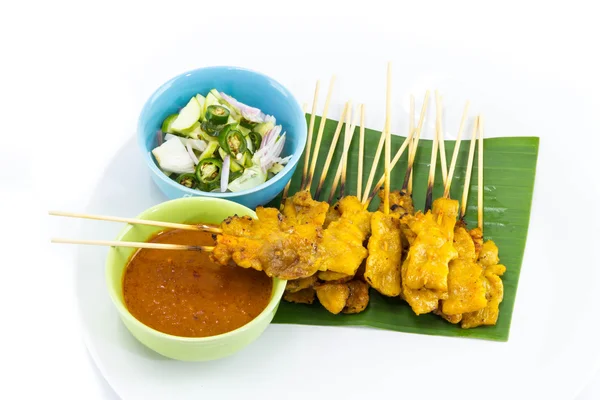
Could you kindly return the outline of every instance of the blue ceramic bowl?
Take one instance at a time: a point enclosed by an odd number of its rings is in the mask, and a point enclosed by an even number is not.
[[[300,106],[292,94],[278,82],[260,73],[236,67],[206,67],[184,73],[170,80],[158,88],[144,105],[138,124],[138,142],[142,150],[145,161],[150,170],[152,178],[164,194],[170,199],[195,196],[221,198],[233,201],[253,209],[270,201],[280,193],[293,175],[306,143],[307,129],[305,117]],[[175,113],[185,106],[191,97],[198,93],[205,95],[212,88],[225,92],[241,102],[260,109],[266,114],[273,115],[286,133],[286,141],[282,156],[294,155],[282,171],[261,185],[249,190],[235,193],[208,193],[186,188],[166,176],[159,168],[151,152],[157,145],[157,133],[160,129],[163,121],[168,115]]]

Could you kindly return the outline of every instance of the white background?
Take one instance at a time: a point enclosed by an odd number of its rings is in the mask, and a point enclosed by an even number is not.
[[[296,96],[309,101],[315,77],[326,82],[332,72],[344,71],[349,63],[380,64],[382,68],[395,43],[416,44],[406,59],[418,57],[420,43],[440,52],[440,62],[459,63],[468,60],[468,54],[482,54],[503,64],[505,73],[533,72],[575,92],[590,92],[579,111],[598,114],[599,64],[597,57],[600,33],[595,12],[585,4],[571,1],[560,5],[544,2],[489,3],[437,2],[291,2],[283,8],[278,2],[247,1],[237,6],[233,0],[222,2],[117,2],[86,2],[2,3],[0,96],[4,130],[0,153],[0,206],[3,228],[0,234],[2,254],[1,320],[3,381],[1,390],[15,398],[111,398],[115,397],[93,366],[82,342],[73,291],[72,250],[66,247],[50,247],[48,237],[75,235],[79,222],[51,220],[44,215],[48,209],[82,210],[111,156],[135,131],[136,120],[143,102],[160,83],[183,71],[210,64],[249,66],[278,78],[277,71],[292,67],[309,54],[315,63],[303,63],[294,80],[281,82],[290,87],[307,87]],[[341,81],[338,98],[367,91],[368,86],[381,82],[381,78]],[[210,50],[223,30],[239,32],[239,41],[222,44],[231,48],[231,53],[212,59]],[[578,398],[579,400],[600,399],[600,374]],[[372,127],[377,128],[384,99],[367,99],[374,106]],[[515,92],[516,111],[527,121],[527,102],[536,99],[520,99]],[[598,194],[597,174],[589,191]],[[565,132],[565,139],[576,139],[575,132]],[[600,133],[598,122],[588,128]],[[427,82],[414,82],[418,90]],[[411,80],[396,74],[396,80]],[[379,34],[381,41],[371,40]],[[224,18],[214,17],[220,11]]]

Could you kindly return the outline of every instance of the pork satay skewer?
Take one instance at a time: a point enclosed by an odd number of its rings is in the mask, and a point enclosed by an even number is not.
[[[313,153],[310,167],[305,184],[302,189],[307,189],[310,191],[311,187],[317,160],[319,152],[323,134],[326,122],[332,95],[333,90],[336,78],[334,74],[331,79],[323,111],[320,122],[319,129],[317,135],[317,139]]]
[[[364,211],[357,196],[345,195],[347,162],[350,143],[355,131],[359,113],[355,111],[352,124],[350,128],[350,115],[346,115],[346,127],[343,153],[340,160],[341,168],[341,174],[336,175],[340,182],[340,199],[334,207],[330,208],[329,222],[323,236],[323,245],[326,249],[319,249],[327,260],[325,261],[326,269],[317,273],[318,280],[313,283],[314,290],[321,305],[330,312],[334,314],[342,313],[359,313],[365,309],[369,301],[369,288],[367,284],[355,276],[357,271],[367,254],[363,244],[370,231],[370,212]],[[345,237],[345,247],[340,250],[339,239]]]
[[[331,161],[335,152],[344,121],[349,109],[352,107],[352,102],[348,101],[345,105],[335,131],[326,160],[325,160],[317,188],[315,192],[314,198],[319,199],[326,177],[328,173]]]
[[[448,279],[451,261],[458,257],[458,253],[454,245],[454,235],[459,207],[458,201],[442,197],[432,201],[439,141],[443,140],[443,133],[437,128],[432,145],[431,160],[426,198],[425,211],[416,213],[409,221],[408,225],[414,236],[412,240],[406,257],[401,267],[403,296],[417,315],[439,311],[440,301],[448,298],[449,294]],[[438,109],[441,103],[438,99],[437,103]],[[453,178],[449,175],[447,179]]]
[[[313,286],[317,281],[317,273],[308,277],[296,279],[288,280],[284,296],[285,301],[297,303],[312,304],[315,298],[315,290]],[[321,189],[329,168],[330,161],[337,144],[339,136],[350,102],[346,102],[337,126],[330,148],[325,165],[323,169],[318,188],[314,195],[317,200],[318,193]],[[307,197],[311,195],[306,189],[301,195]],[[290,212],[282,211],[287,217],[291,217]],[[314,209],[310,206],[307,212],[309,213]],[[311,202],[320,205],[326,203],[315,202]],[[328,214],[330,210],[322,210]]]
[[[454,228],[453,244],[457,252],[457,257],[448,263],[448,295],[446,299],[440,300],[439,308],[433,312],[455,325],[462,320],[463,314],[473,312],[483,308],[487,305],[485,284],[483,280],[481,267],[476,263],[477,257],[476,245],[474,240],[475,232],[469,233],[464,222],[458,222]],[[453,175],[452,172],[457,160],[460,143],[460,132],[459,132],[452,159],[448,179],[445,185],[444,198],[449,198],[449,189]],[[461,124],[461,130],[469,107],[467,102]],[[465,187],[469,188],[469,181],[464,181]],[[468,160],[468,164],[472,167],[472,160]],[[475,154],[470,153],[471,158]],[[466,208],[466,204],[462,205]]]
[[[373,212],[370,220],[371,230],[368,246],[369,253],[365,265],[364,277],[370,286],[382,294],[393,297],[401,294],[401,278],[400,265],[402,253],[400,223],[398,217],[390,214],[390,183],[392,166],[390,158],[391,148],[391,134],[390,130],[391,110],[391,92],[390,88],[391,78],[391,71],[390,64],[388,64],[388,75],[386,97],[386,122],[384,130],[386,134],[386,149],[384,169],[384,180],[383,211],[377,211]],[[409,132],[408,136],[401,147],[402,152],[406,149],[411,141],[413,132]],[[381,187],[379,182],[375,189]]]
[[[406,173],[402,189],[399,192],[397,196],[394,196],[394,201],[396,208],[396,212],[398,212],[402,218],[402,231],[406,240],[402,241],[406,249],[406,244],[410,245],[414,239],[414,232],[408,227],[408,223],[412,215],[414,215],[414,209],[411,195],[408,191],[408,189],[410,178],[409,174],[412,173],[414,160],[419,140],[419,136],[418,134],[416,140],[416,145],[413,152],[410,156]],[[466,103],[464,112],[452,157],[450,170],[448,178],[445,183],[445,188],[449,191],[459,151],[461,137],[468,111],[469,102]],[[444,195],[445,199],[450,197]]]
[[[475,242],[475,247],[481,246],[477,251],[477,262],[482,270],[482,277],[485,281],[485,296],[487,303],[484,308],[476,311],[463,314],[460,326],[464,329],[474,328],[483,325],[496,325],[499,315],[499,307],[503,299],[504,287],[501,277],[506,271],[506,267],[500,263],[498,252],[498,248],[492,240],[483,241],[483,211],[484,207],[483,202],[483,193],[484,189],[483,176],[483,119],[480,115],[478,126],[479,137],[478,160],[478,227],[470,232]]]
[[[348,154],[352,139],[356,130],[359,115],[350,108],[346,114],[344,142],[343,150],[330,194],[331,200],[335,196],[337,185],[340,184],[341,197],[335,205],[329,209],[323,231],[322,240],[317,249],[317,264],[319,280],[327,281],[345,281],[353,277],[363,261],[367,256],[367,251],[363,244],[369,233],[370,212],[363,210],[360,202],[356,196],[346,195],[346,186]],[[345,303],[345,298],[348,294],[347,287],[342,286],[328,286],[327,291],[332,290],[336,292],[335,298],[341,301],[337,302],[338,307],[325,307],[333,313],[339,312]],[[338,289],[345,293],[337,293]],[[324,302],[331,305],[328,300]]]

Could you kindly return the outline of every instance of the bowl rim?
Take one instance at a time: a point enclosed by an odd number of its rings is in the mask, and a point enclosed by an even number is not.
[[[134,325],[149,334],[158,338],[185,343],[210,343],[236,336],[242,334],[251,329],[261,320],[272,312],[279,304],[286,286],[287,281],[272,277],[272,294],[268,304],[257,316],[247,323],[234,330],[217,335],[202,337],[186,337],[169,334],[162,332],[150,327],[139,320],[131,314],[126,305],[122,303],[118,297],[117,290],[112,283],[111,272],[111,253],[115,252],[116,248],[110,246],[105,263],[105,280],[110,297],[120,316],[125,318]],[[136,218],[141,219],[159,208],[181,202],[196,202],[200,203],[207,202],[225,202],[242,208],[247,210],[249,216],[256,218],[255,212],[249,208],[235,202],[229,200],[217,198],[193,197],[185,197],[166,201],[153,206],[140,213]],[[132,229],[133,225],[127,224],[120,230],[115,240],[121,240],[124,235]],[[122,291],[122,278],[119,288]]]
[[[306,146],[307,136],[307,127],[306,118],[302,118],[305,129],[302,130],[302,134],[299,138],[300,144],[297,149],[293,152],[291,160],[285,165],[282,171],[260,185],[250,189],[238,192],[204,192],[199,190],[191,189],[179,184],[165,175],[159,168],[151,155],[151,151],[147,151],[145,143],[145,136],[142,129],[142,119],[148,114],[151,100],[157,96],[167,88],[175,81],[186,76],[202,71],[218,70],[229,71],[241,71],[257,75],[267,79],[274,86],[279,88],[280,90],[291,98],[297,111],[304,117],[304,113],[300,104],[292,92],[276,80],[263,73],[254,70],[241,67],[221,65],[223,66],[211,66],[198,68],[184,72],[173,77],[162,84],[149,96],[144,105],[138,119],[137,128],[138,143],[142,151],[146,163],[154,175],[172,187],[181,191],[190,196],[198,196],[227,199],[246,195],[254,193],[264,189],[280,180],[297,165],[301,158]]]

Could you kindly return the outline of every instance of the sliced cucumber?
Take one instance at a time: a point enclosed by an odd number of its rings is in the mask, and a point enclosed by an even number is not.
[[[164,120],[162,125],[161,130],[164,133],[174,133],[174,130],[172,129],[172,125],[175,120],[178,116],[178,114],[171,114]]]
[[[230,183],[227,188],[233,192],[238,192],[250,189],[260,185],[265,182],[267,178],[267,174],[263,172],[260,166],[256,165],[249,168],[245,169],[243,173],[244,174]]]
[[[202,159],[213,157],[214,153],[219,147],[219,145],[217,141],[209,141],[207,147],[198,158],[200,160],[204,160]]]
[[[273,174],[277,174],[283,170],[284,168],[284,166],[283,165],[278,163],[274,163],[273,166],[267,171]]]
[[[230,170],[233,172],[239,172],[243,171],[244,168],[237,162],[232,159],[230,161]]]
[[[270,122],[265,122],[263,123],[258,123],[252,130],[260,134],[263,136],[270,130],[274,128],[274,123]]]
[[[250,129],[243,127],[240,123],[237,129],[245,136],[247,136],[251,131]]]
[[[209,94],[211,94],[220,101],[224,100],[223,99],[220,93],[214,88],[209,91]]]
[[[204,117],[204,103],[206,102],[206,98],[202,95],[201,94],[197,94],[195,97],[200,105],[201,111],[202,109],[200,119],[203,119]]]
[[[245,150],[242,160],[242,164],[247,168],[251,167],[253,165],[251,152],[247,150],[246,152]]]
[[[196,97],[193,97],[183,109],[179,113],[178,117],[172,123],[171,127],[174,131],[179,132],[190,129],[200,118],[202,111],[202,109]]]
[[[189,128],[184,130],[180,132],[187,137],[191,138],[196,139],[200,138],[201,128],[200,123],[196,122]]]
[[[246,139],[247,149],[249,152],[253,154],[256,150],[255,148],[254,150],[254,145],[252,142],[251,138],[248,136],[246,136],[245,139]]]

